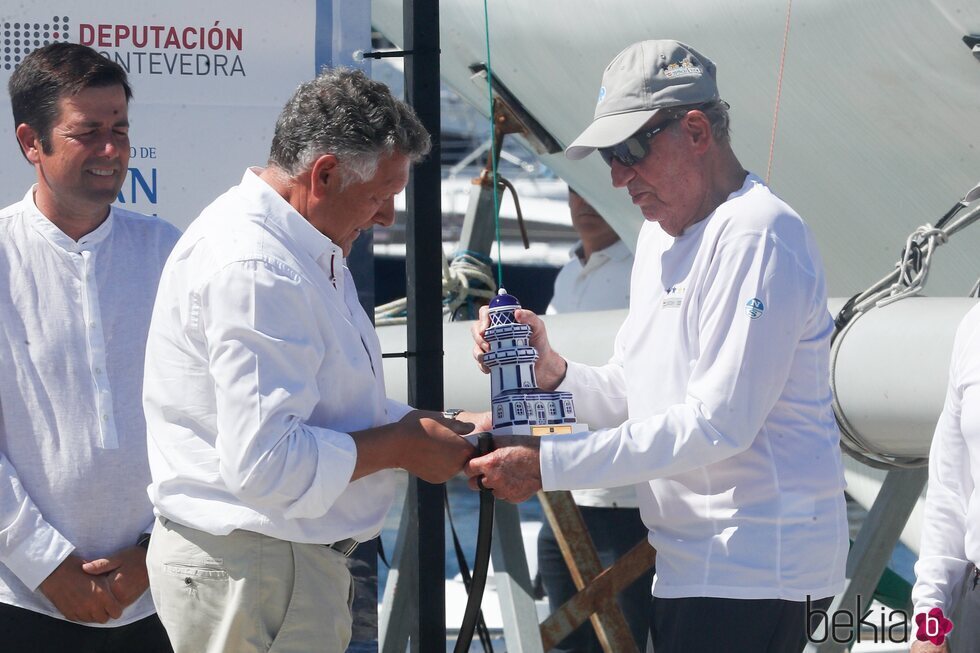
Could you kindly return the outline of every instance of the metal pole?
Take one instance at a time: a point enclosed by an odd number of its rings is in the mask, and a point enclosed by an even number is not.
[[[869,608],[876,587],[909,516],[927,481],[928,471],[926,467],[913,469],[889,471],[874,503],[848,555],[845,591],[834,599],[826,614],[833,615],[839,611],[848,612],[851,619],[853,634],[860,642],[860,621],[864,616],[862,607]],[[819,627],[821,642],[808,644],[805,653],[841,653],[850,650],[854,640],[847,642],[840,641],[830,617]]]
[[[494,521],[494,533],[491,551],[494,583],[499,600],[507,653],[543,653],[539,624],[521,531],[519,511],[516,505],[499,500],[495,506]]]
[[[407,188],[406,201],[407,226],[406,247],[408,318],[408,351],[409,403],[420,409],[439,410],[443,407],[442,323],[441,282],[441,236],[440,105],[439,22],[438,0],[404,0],[404,49],[413,53],[405,58],[406,97],[433,138],[433,148],[428,158],[415,166]],[[412,651],[442,651],[446,645],[445,606],[445,561],[443,496],[444,488],[415,479],[417,485],[419,534],[417,544],[418,574],[418,637],[412,641]]]

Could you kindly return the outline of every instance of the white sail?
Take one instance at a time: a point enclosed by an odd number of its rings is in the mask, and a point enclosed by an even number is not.
[[[494,0],[488,4],[491,63],[494,74],[559,143],[566,146],[591,120],[602,70],[618,51],[633,41],[668,37],[688,42],[717,63],[721,96],[731,104],[734,149],[745,166],[767,179],[773,189],[806,219],[816,234],[826,265],[830,295],[850,297],[891,270],[907,235],[920,224],[934,222],[980,178],[980,62],[963,37],[980,34],[980,4],[973,0],[824,0],[804,3],[781,0],[724,1],[640,0]],[[469,65],[487,61],[483,0],[444,0],[440,3],[441,73],[446,82],[485,114],[488,104],[485,80],[472,81]],[[546,164],[578,188],[630,243],[635,240],[642,218],[625,193],[611,187],[608,169],[597,155],[573,163],[559,153],[542,157]],[[980,273],[976,255],[980,248],[980,229],[966,230],[944,249],[927,291],[933,295],[965,296]],[[373,24],[395,43],[402,43],[401,0],[372,0]]]

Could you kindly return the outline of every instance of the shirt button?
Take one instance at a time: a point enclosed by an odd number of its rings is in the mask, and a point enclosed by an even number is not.
[[[96,367],[95,370],[96,374],[100,374],[102,373],[102,369],[100,367]]]
[[[109,421],[108,420],[108,416],[107,414],[103,414],[102,416],[102,420],[105,422]]]
[[[96,323],[94,321],[89,323],[89,327],[94,329],[96,327]]]

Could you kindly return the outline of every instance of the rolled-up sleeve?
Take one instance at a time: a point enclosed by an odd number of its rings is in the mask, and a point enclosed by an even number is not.
[[[414,409],[411,406],[396,400],[388,398],[386,402],[386,411],[389,422],[396,422],[402,419],[406,415]]]
[[[248,260],[228,264],[210,279],[200,294],[200,313],[216,400],[217,426],[216,448],[221,479],[235,496],[258,509],[280,511],[288,519],[315,518],[324,515],[348,484],[356,462],[356,446],[348,434],[306,424],[323,391],[317,377],[325,352],[323,337],[310,312],[307,290],[297,274],[277,261]]]

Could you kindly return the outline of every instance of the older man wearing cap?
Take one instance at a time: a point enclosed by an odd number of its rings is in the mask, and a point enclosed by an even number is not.
[[[621,425],[588,433],[536,438],[498,438],[496,452],[469,462],[465,470],[504,500],[521,501],[536,491],[637,484],[642,514],[658,556],[650,634],[657,653],[800,651],[816,624],[807,622],[843,588],[847,543],[843,473],[828,377],[828,353],[833,324],[826,306],[824,272],[812,235],[802,219],[756,176],[743,170],[730,145],[728,105],[719,99],[713,63],[694,49],[675,41],[646,41],[626,47],[604,71],[593,123],[567,149],[568,158],[581,159],[596,149],[610,166],[613,185],[627,190],[647,221],[640,232],[632,277],[630,311],[615,341],[613,358],[603,367],[589,367],[566,360],[551,347],[542,321],[530,311],[518,311],[517,319],[533,327],[540,387],[574,392],[579,413],[593,422]],[[474,329],[477,360],[486,349],[480,324]]]

